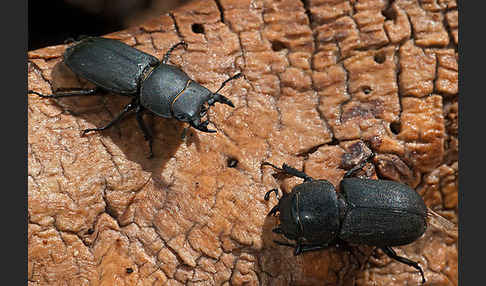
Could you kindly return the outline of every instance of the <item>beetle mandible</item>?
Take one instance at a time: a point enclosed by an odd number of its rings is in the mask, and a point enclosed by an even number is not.
[[[278,241],[274,242],[281,245],[295,247],[294,255],[298,255],[304,252],[324,249],[330,246],[349,243],[362,244],[379,247],[387,255],[393,259],[417,269],[422,277],[422,283],[425,283],[424,273],[418,263],[397,255],[391,247],[409,244],[417,239],[425,232],[427,225],[427,208],[422,198],[409,186],[394,181],[353,178],[354,173],[363,168],[367,161],[372,158],[374,153],[369,158],[346,172],[340,183],[340,190],[338,194],[333,185],[326,180],[317,180],[302,172],[284,163],[281,168],[265,161],[261,165],[268,165],[282,172],[304,179],[303,183],[295,186],[289,194],[283,193],[282,197],[278,197],[278,189],[272,189],[265,194],[264,199],[268,201],[271,193],[275,193],[279,203],[272,208],[268,215],[278,215],[280,224],[272,231],[296,242],[294,244]]]
[[[117,40],[97,37],[87,37],[67,48],[63,56],[64,63],[77,75],[96,85],[93,89],[62,91],[54,94],[46,95],[30,90],[29,92],[44,98],[57,98],[75,96],[86,96],[97,95],[101,90],[132,97],[131,102],[110,122],[102,127],[83,130],[83,135],[91,131],[102,131],[112,126],[123,118],[129,111],[135,111],[138,124],[149,144],[151,158],[153,156],[152,149],[153,138],[142,117],[144,111],[148,111],[164,118],[174,118],[180,121],[187,122],[193,127],[201,131],[210,133],[216,131],[207,128],[209,120],[201,121],[209,109],[205,104],[212,106],[217,102],[234,107],[233,103],[226,97],[218,93],[229,81],[241,77],[241,73],[236,74],[223,82],[218,90],[214,93],[191,79],[186,73],[177,67],[167,64],[172,51],[180,45],[188,46],[184,41],[175,44],[165,54],[162,61],[151,55],[141,51]]]

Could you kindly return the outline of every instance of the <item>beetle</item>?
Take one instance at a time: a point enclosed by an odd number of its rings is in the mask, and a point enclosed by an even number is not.
[[[422,268],[416,262],[397,255],[392,246],[406,245],[418,239],[425,231],[427,227],[427,208],[422,198],[415,190],[404,184],[393,181],[366,179],[352,177],[375,155],[371,155],[368,159],[355,166],[346,172],[340,183],[340,193],[336,192],[335,188],[328,180],[317,180],[302,172],[284,163],[281,168],[265,161],[261,165],[268,165],[282,172],[304,179],[304,182],[294,187],[291,192],[279,198],[278,189],[272,189],[265,194],[264,199],[268,201],[272,192],[276,194],[279,203],[269,211],[268,216],[278,216],[280,224],[272,231],[296,242],[294,244],[278,241],[274,243],[287,246],[294,247],[294,256],[305,252],[319,250],[335,245],[362,244],[379,247],[387,255],[393,259],[417,269],[422,277],[422,283],[426,283]]]
[[[112,126],[123,118],[129,111],[135,111],[138,124],[149,144],[151,158],[153,156],[152,149],[153,138],[142,117],[143,112],[147,111],[164,118],[174,118],[183,122],[187,122],[194,128],[207,133],[217,132],[207,128],[209,120],[203,121],[201,119],[209,109],[205,104],[212,106],[217,102],[234,107],[233,103],[226,97],[218,93],[229,81],[242,77],[241,73],[236,74],[223,82],[218,90],[214,93],[193,80],[183,71],[178,67],[168,64],[169,57],[175,48],[182,45],[187,46],[186,42],[182,41],[172,46],[165,54],[161,62],[155,57],[119,41],[111,39],[98,37],[87,37],[68,47],[63,55],[64,63],[77,75],[96,85],[93,89],[62,91],[54,94],[46,95],[30,90],[29,92],[44,98],[57,98],[75,96],[88,96],[95,95],[102,91],[115,93],[120,95],[133,97],[131,101],[111,122],[102,127],[83,130],[82,136],[91,131],[102,131]]]

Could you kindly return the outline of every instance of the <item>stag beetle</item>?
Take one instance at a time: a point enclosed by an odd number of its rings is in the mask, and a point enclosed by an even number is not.
[[[135,110],[137,121],[150,148],[150,157],[152,157],[152,136],[145,124],[142,117],[143,111],[147,110],[164,118],[174,118],[180,121],[187,122],[193,127],[204,132],[217,132],[207,128],[209,121],[200,121],[209,109],[204,104],[211,106],[216,102],[222,103],[234,107],[233,103],[226,97],[218,93],[229,81],[241,77],[241,72],[224,81],[219,89],[214,93],[194,81],[183,71],[177,67],[167,64],[172,51],[177,47],[181,45],[187,46],[184,41],[175,44],[166,53],[162,61],[151,55],[143,52],[117,40],[97,37],[87,37],[77,42],[66,50],[63,56],[64,62],[75,74],[96,85],[93,89],[64,91],[49,95],[45,95],[31,90],[29,92],[44,98],[57,98],[75,96],[89,96],[94,95],[101,91],[106,91],[132,97],[132,101],[113,120],[103,127],[83,130],[83,136],[88,132],[105,130],[121,120],[124,115],[131,111]]]
[[[387,256],[393,259],[417,269],[422,277],[422,283],[425,283],[424,273],[418,263],[397,255],[391,247],[408,244],[419,238],[426,231],[427,208],[421,196],[408,186],[394,181],[365,179],[353,177],[354,173],[363,168],[368,160],[365,160],[345,173],[344,177],[340,183],[340,192],[337,193],[334,186],[326,180],[317,180],[298,170],[284,163],[281,168],[265,161],[261,165],[268,165],[282,172],[304,179],[303,183],[295,186],[289,194],[284,193],[282,197],[278,197],[278,189],[272,189],[265,194],[264,199],[268,201],[271,193],[275,193],[279,203],[271,209],[267,216],[279,214],[280,225],[272,230],[278,234],[282,234],[287,238],[296,242],[292,244],[275,240],[277,244],[294,247],[294,255],[298,255],[304,252],[324,249],[330,246],[349,243],[364,244],[381,248]]]

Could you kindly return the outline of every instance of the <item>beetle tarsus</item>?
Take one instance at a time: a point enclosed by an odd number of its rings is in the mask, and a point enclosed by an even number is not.
[[[398,256],[394,250],[390,247],[381,247],[381,248],[386,255],[387,255],[391,258],[409,266],[413,267],[419,271],[422,277],[422,284],[426,282],[426,281],[423,270],[422,269],[418,264],[417,262],[410,260],[404,257]]]

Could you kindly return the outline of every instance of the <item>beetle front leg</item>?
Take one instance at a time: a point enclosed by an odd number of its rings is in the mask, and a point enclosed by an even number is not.
[[[391,258],[409,266],[413,267],[419,271],[422,277],[422,283],[425,283],[426,281],[422,268],[419,266],[417,262],[410,260],[404,257],[398,256],[394,250],[390,247],[383,247],[379,248],[382,249],[386,255],[387,255]]]
[[[374,158],[375,154],[372,152],[370,156],[369,156],[364,160],[357,165],[352,168],[349,170],[344,174],[344,178],[348,178],[353,176],[354,174],[355,173],[360,170],[370,161]]]
[[[207,120],[201,123],[199,118],[198,118],[194,120],[189,122],[191,126],[198,130],[208,133],[215,133],[216,131],[217,130],[208,129],[207,126],[209,123],[209,121]]]
[[[284,163],[282,166],[282,168],[280,168],[268,162],[263,162],[262,165],[268,165],[276,169],[284,172],[297,177],[304,179],[304,183],[305,182],[313,181],[314,179],[303,172],[296,169]]]

